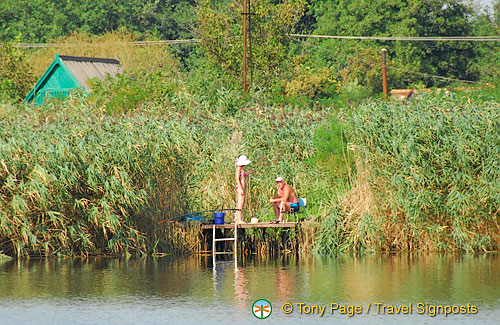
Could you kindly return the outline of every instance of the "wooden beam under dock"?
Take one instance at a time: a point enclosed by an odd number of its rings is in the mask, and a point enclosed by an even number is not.
[[[237,225],[237,228],[241,228],[245,229],[250,228],[296,228],[297,222],[272,223],[268,222],[259,222],[257,223],[242,223]],[[230,223],[232,224],[215,225],[216,229],[234,229],[234,223]],[[202,229],[204,230],[209,229],[213,229],[213,224],[209,224],[207,225],[202,225]]]

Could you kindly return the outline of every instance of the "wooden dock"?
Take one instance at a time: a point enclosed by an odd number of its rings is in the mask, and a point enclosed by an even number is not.
[[[237,228],[241,229],[256,228],[296,228],[297,222],[272,223],[270,222],[259,222],[257,223],[243,223],[237,224]],[[217,229],[234,229],[235,226],[234,223],[229,223],[231,224],[227,224],[215,225],[216,230]],[[213,224],[208,224],[206,225],[202,225],[202,229],[205,230],[212,230],[214,226]]]
[[[238,234],[238,229],[242,229],[243,234],[246,229],[261,229],[265,230],[267,228],[296,228],[297,222],[285,222],[281,223],[263,222],[259,222],[257,223],[242,223],[234,224],[236,223],[222,224],[212,224],[202,225],[202,230],[205,244],[207,241],[207,236],[211,231],[212,237],[212,245],[211,249],[212,253],[214,270],[215,270],[216,260],[216,255],[223,254],[233,254],[235,269],[237,268]],[[222,251],[218,250],[216,243],[218,242],[226,242],[224,243],[219,243],[225,245],[232,242],[233,251],[228,251],[222,247]],[[284,245],[287,239],[286,233],[283,233],[281,237]]]

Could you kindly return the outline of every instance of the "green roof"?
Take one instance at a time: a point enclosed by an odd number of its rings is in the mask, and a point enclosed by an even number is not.
[[[46,96],[52,96],[64,98],[74,89],[81,89],[88,92],[90,89],[87,83],[87,79],[94,78],[104,80],[107,74],[113,76],[120,72],[119,61],[113,59],[82,57],[56,55],[55,59],[38,81],[34,87],[25,98],[25,102],[34,102],[36,106],[42,104]]]

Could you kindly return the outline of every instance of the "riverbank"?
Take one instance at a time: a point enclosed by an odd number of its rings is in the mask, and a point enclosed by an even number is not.
[[[218,110],[210,106],[199,106],[180,95],[167,101],[137,108],[124,113],[113,113],[77,94],[65,102],[55,101],[41,107],[2,105],[0,109],[0,195],[0,253],[16,257],[59,255],[63,256],[108,254],[115,255],[195,252],[199,246],[199,225],[186,223],[176,217],[192,211],[234,207],[234,159],[240,154],[248,154],[256,172],[250,178],[244,218],[258,217],[262,222],[275,218],[267,199],[275,195],[274,178],[283,176],[309,202],[304,218],[310,222],[298,242],[304,250],[325,254],[353,251],[388,250],[476,251],[498,249],[500,242],[498,216],[500,201],[499,153],[500,133],[499,102],[491,99],[481,100],[455,94],[424,94],[415,100],[404,103],[372,101],[342,109],[323,107],[272,106],[252,101],[233,111]]]
[[[2,107],[11,111],[2,114],[0,136],[2,140],[0,176],[2,199],[0,235],[3,253],[12,256],[114,254],[145,254],[159,252],[190,252],[196,243],[197,231],[189,224],[184,224],[174,217],[193,211],[234,207],[234,158],[245,152],[253,161],[252,166],[256,171],[251,177],[245,216],[269,220],[275,217],[267,201],[275,193],[274,178],[279,174],[314,203],[308,211],[308,217],[320,218],[331,206],[336,180],[325,176],[327,172],[315,166],[315,129],[328,123],[331,110],[280,108],[256,105],[245,107],[233,114],[203,109],[180,112],[171,107],[159,106],[123,114],[110,114],[89,104],[85,97],[75,97],[63,103],[57,102],[40,107]],[[170,221],[159,224],[164,218]]]
[[[497,97],[490,97],[485,94],[450,93],[441,95],[421,96],[409,102],[372,102],[354,107],[345,114],[346,127],[357,170],[356,184],[342,199],[338,209],[323,224],[321,249],[327,252],[351,250],[361,251],[366,250],[483,251],[498,250],[500,245],[500,104]]]

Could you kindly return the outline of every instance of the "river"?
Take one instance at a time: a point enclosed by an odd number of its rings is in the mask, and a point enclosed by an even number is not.
[[[198,256],[151,258],[117,258],[95,257],[83,259],[40,259],[0,261],[0,324],[188,324],[279,323],[300,324],[323,323],[367,324],[380,323],[389,324],[412,323],[468,323],[498,324],[500,319],[500,253],[488,253],[472,255],[427,254],[380,254],[357,257],[346,255],[326,258],[317,256],[266,258],[249,257],[239,262],[236,271],[232,260],[218,260],[214,271],[211,257]],[[264,320],[257,319],[252,313],[254,302],[263,298],[270,302],[270,315]]]

